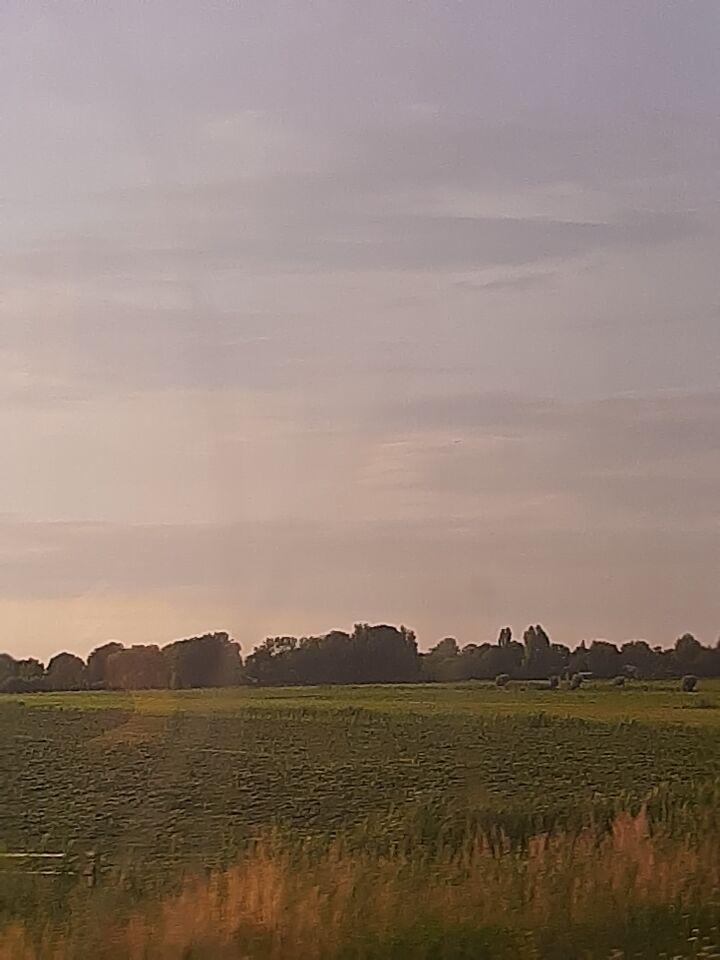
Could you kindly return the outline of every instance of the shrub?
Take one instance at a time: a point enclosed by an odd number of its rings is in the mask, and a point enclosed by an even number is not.
[[[623,676],[616,676],[613,681],[613,685],[617,687],[624,687],[626,678]]]
[[[501,673],[496,676],[495,681],[495,685],[498,687],[506,687],[510,680],[510,676],[506,673]]]
[[[684,675],[681,681],[681,690],[684,692],[694,692],[697,688],[698,681],[696,676],[692,675]]]
[[[575,690],[579,689],[582,685],[582,677],[578,674],[573,674],[570,680],[570,689]]]

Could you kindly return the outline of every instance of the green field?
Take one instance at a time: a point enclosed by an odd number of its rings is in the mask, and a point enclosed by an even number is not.
[[[0,695],[0,703],[22,702],[26,707],[96,710],[120,709],[155,715],[190,713],[213,715],[251,709],[306,709],[335,711],[343,708],[377,710],[392,713],[414,713],[433,714],[441,712],[476,716],[523,715],[539,711],[552,716],[619,722],[632,719],[655,723],[682,723],[720,725],[720,696],[720,680],[703,680],[697,694],[679,694],[677,681],[633,683],[621,689],[604,682],[585,684],[581,691],[538,691],[519,681],[502,690],[488,683],[380,685],[320,687],[264,688],[241,687],[223,690],[174,691],[47,693],[40,696]]]
[[[720,858],[720,682],[705,682],[696,694],[681,694],[673,684],[590,685],[579,691],[536,691],[517,683],[504,691],[486,684],[264,689],[137,693],[75,693],[0,696],[0,958],[159,957],[497,957],[606,957],[718,956]],[[154,921],[160,904],[165,918],[176,915],[174,935]],[[83,872],[93,850],[93,886]],[[194,910],[206,920],[187,923]]]

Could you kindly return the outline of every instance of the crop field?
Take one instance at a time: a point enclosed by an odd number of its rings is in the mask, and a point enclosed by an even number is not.
[[[720,957],[720,683],[704,682],[697,694],[682,694],[673,684],[590,685],[579,691],[538,691],[516,684],[502,691],[489,685],[248,689],[127,694],[75,693],[0,697],[0,960],[67,960],[77,958],[305,958],[458,957],[521,958]]]

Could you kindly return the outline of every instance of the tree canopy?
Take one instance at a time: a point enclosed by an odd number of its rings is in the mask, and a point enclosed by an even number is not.
[[[687,632],[670,648],[651,647],[644,640],[631,640],[619,646],[605,640],[583,641],[573,649],[553,642],[541,624],[530,625],[524,632],[522,643],[513,638],[511,627],[502,628],[496,642],[469,643],[462,647],[454,637],[445,637],[425,653],[419,652],[415,634],[404,626],[358,623],[350,633],[340,630],[309,637],[279,636],[266,638],[243,662],[239,645],[225,632],[214,632],[174,641],[164,646],[138,644],[127,647],[114,640],[94,648],[85,661],[71,652],[58,653],[45,665],[35,658],[18,659],[0,652],[0,692],[32,692],[89,689],[183,689],[251,684],[264,685],[439,682],[495,679],[499,676],[530,681],[584,675],[605,678],[669,679],[690,675],[702,677],[720,676],[720,643],[708,647]]]

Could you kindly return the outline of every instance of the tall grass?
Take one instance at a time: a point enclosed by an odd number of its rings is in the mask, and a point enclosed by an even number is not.
[[[61,921],[28,928],[16,922],[0,932],[1,960],[75,960],[90,956],[108,960],[221,960],[248,958],[263,960],[379,960],[383,958],[500,958],[506,960],[630,957],[719,957],[716,921],[720,913],[720,841],[712,811],[706,812],[714,828],[703,831],[701,814],[688,815],[696,828],[679,830],[683,816],[676,811],[673,824],[654,822],[644,807],[638,813],[620,812],[605,832],[590,824],[579,831],[537,835],[521,849],[507,836],[490,841],[485,833],[469,828],[463,837],[431,844],[412,827],[405,842],[380,850],[358,844],[358,837],[340,837],[325,845],[271,834],[253,842],[241,859],[226,869],[187,879],[178,891],[121,910],[116,887],[106,883],[94,891],[76,890]]]

